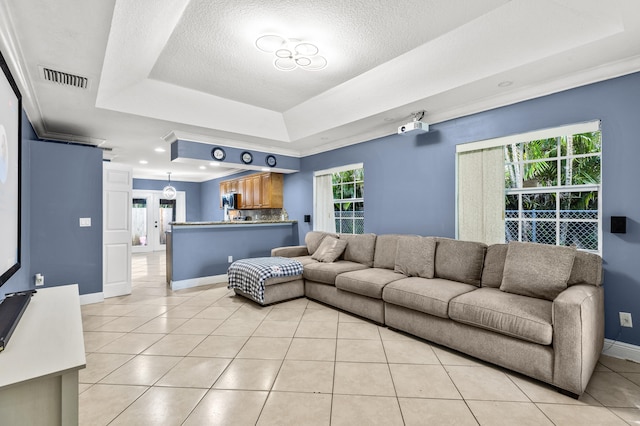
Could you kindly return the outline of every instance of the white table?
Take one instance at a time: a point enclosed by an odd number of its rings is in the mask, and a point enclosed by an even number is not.
[[[5,350],[0,353],[0,423],[8,425],[78,425],[78,371],[86,365],[78,286],[75,284],[41,289],[34,295],[10,339]]]

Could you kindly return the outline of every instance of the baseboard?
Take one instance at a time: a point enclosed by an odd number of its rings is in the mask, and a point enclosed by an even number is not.
[[[219,283],[224,283],[228,281],[228,274],[223,274],[221,275],[202,277],[184,280],[171,281],[170,285],[172,290],[178,290],[195,287],[209,285]]]
[[[101,292],[96,293],[84,294],[79,296],[81,306],[82,305],[91,304],[103,302],[104,300],[104,294]]]
[[[604,344],[604,348],[602,352],[605,355],[617,358],[630,360],[636,362],[640,363],[640,346],[632,345],[627,343],[614,341],[609,339],[605,339]]]

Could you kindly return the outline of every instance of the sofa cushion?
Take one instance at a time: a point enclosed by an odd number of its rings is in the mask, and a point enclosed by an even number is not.
[[[506,260],[500,290],[511,293],[527,296],[552,300],[566,288],[571,272],[576,252],[575,247],[567,247],[533,243],[512,242],[508,244]]]
[[[456,240],[444,238],[438,238],[437,241],[435,259],[435,276],[453,281],[480,286],[482,274],[482,269],[487,245],[482,243]]]
[[[290,258],[299,261],[303,266],[303,267],[309,264],[314,263],[318,263],[318,261],[314,259],[312,259],[311,255],[306,255],[308,256],[298,256]]]
[[[342,240],[346,240],[348,243],[343,255],[344,260],[361,263],[369,267],[373,267],[374,254],[376,242],[376,234],[340,234],[339,237]]]
[[[478,289],[475,286],[443,279],[428,279],[417,277],[411,277],[392,282],[384,287],[382,297],[385,302],[401,306],[421,312],[444,318],[448,318],[448,309],[449,301],[455,297],[460,295]]]
[[[434,262],[436,242],[435,238],[431,237],[411,236],[404,236],[398,239],[394,271],[410,277],[434,278]]]
[[[309,255],[313,255],[314,253],[320,245],[322,241],[326,236],[330,236],[337,237],[337,234],[328,233],[324,232],[316,231],[309,231],[305,236],[305,242]]]
[[[382,292],[384,287],[391,282],[406,278],[405,276],[388,269],[378,268],[368,268],[366,269],[343,273],[337,276],[335,282],[336,288],[369,297],[378,299],[382,299]]]
[[[320,262],[304,265],[303,273],[303,277],[308,280],[331,285],[335,285],[336,276],[342,273],[368,268],[360,263],[341,260],[337,261],[332,263],[326,263]]]
[[[311,258],[322,262],[329,263],[333,262],[341,256],[347,246],[347,241],[343,240],[330,236],[326,236],[322,241],[320,245],[316,251],[312,254]]]
[[[397,244],[401,235],[397,234],[389,234],[385,235],[377,235],[376,241],[373,266],[376,268],[394,269],[397,250]]]
[[[494,244],[487,247],[482,274],[481,287],[488,287],[499,288],[502,282],[504,266],[508,247],[508,244]]]
[[[579,251],[576,251],[576,254],[570,277],[568,281],[568,286],[579,284],[588,284],[598,286],[602,285],[602,258],[597,254]]]
[[[552,317],[552,305],[551,301],[502,292],[495,288],[483,288],[458,296],[449,302],[449,317],[456,321],[479,327],[524,340],[544,345],[551,345],[553,336]]]

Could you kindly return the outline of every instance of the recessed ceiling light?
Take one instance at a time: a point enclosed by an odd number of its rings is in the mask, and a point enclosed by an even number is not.
[[[166,152],[166,150],[164,148],[160,147],[156,148],[155,147],[154,151],[160,153]]]
[[[220,163],[218,162],[210,162],[209,165],[214,166],[215,166],[219,167],[220,165]]]
[[[204,170],[207,168],[204,166],[199,166],[199,169]]]
[[[261,167],[261,171],[267,172],[271,170],[271,169],[267,167],[263,167],[262,169]]]
[[[394,121],[394,119],[390,117],[385,117],[384,120],[386,122],[390,122]]]
[[[498,84],[499,87],[507,87],[512,85],[513,83],[513,81],[503,81]]]
[[[148,164],[148,161],[146,160],[140,160],[139,163],[142,164]]]

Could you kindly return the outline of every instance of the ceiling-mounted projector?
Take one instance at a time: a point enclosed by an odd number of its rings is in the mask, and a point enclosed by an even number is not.
[[[425,133],[429,131],[429,127],[428,123],[426,123],[419,121],[413,121],[403,125],[398,128],[398,134],[404,134],[415,135]]]

